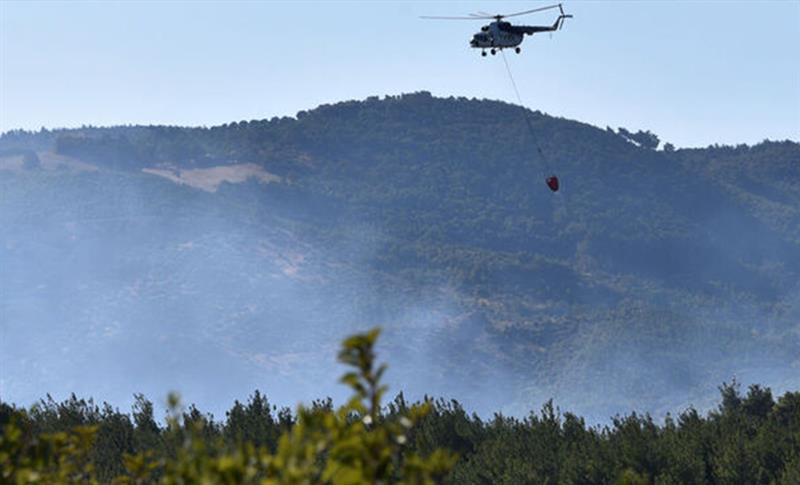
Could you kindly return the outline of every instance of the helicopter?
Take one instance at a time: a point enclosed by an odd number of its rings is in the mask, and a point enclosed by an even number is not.
[[[565,13],[561,4],[552,5],[510,14],[498,14],[494,15],[482,12],[463,17],[422,16],[421,19],[454,20],[481,20],[494,19],[494,21],[481,27],[480,32],[474,34],[469,44],[473,48],[481,48],[481,56],[486,56],[486,49],[490,49],[490,54],[495,55],[497,51],[507,48],[513,48],[518,55],[521,51],[520,45],[523,41],[525,35],[531,35],[541,32],[551,32],[559,30],[563,27],[564,20],[573,16]],[[514,25],[502,19],[525,15],[556,8],[561,12],[554,24],[550,26],[532,26]]]

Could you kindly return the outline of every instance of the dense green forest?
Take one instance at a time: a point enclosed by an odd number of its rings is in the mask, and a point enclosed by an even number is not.
[[[415,93],[324,105],[292,117],[236,122],[214,127],[126,126],[7,132],[0,136],[0,290],[8,337],[0,345],[8,375],[4,399],[27,405],[49,390],[61,400],[72,392],[123,405],[135,391],[156,397],[175,387],[188,399],[220,416],[229,403],[256,388],[267,389],[271,400],[283,404],[332,393],[331,344],[341,335],[378,324],[385,328],[385,354],[394,364],[386,379],[416,399],[426,392],[450,396],[485,415],[497,410],[518,416],[552,398],[595,423],[634,409],[660,416],[693,405],[704,412],[716,405],[716,387],[732,378],[784,392],[800,388],[800,151],[794,141],[685,149],[664,143],[643,127],[601,128],[535,111],[527,111],[546,160],[541,158],[523,120],[525,108],[500,102]],[[563,189],[553,195],[543,183],[550,172],[559,175]]]
[[[341,379],[354,392],[347,404],[335,410],[331,399],[318,400],[294,412],[271,405],[266,395],[256,392],[245,402],[235,402],[221,421],[193,406],[182,408],[173,396],[165,424],[154,415],[154,404],[139,394],[131,414],[75,396],[60,403],[48,398],[24,410],[0,402],[0,477],[7,483],[151,483],[313,483],[596,484],[800,484],[800,392],[788,392],[775,400],[769,388],[752,385],[743,396],[736,382],[721,386],[719,405],[705,416],[690,408],[659,423],[647,415],[630,414],[614,416],[607,426],[587,426],[582,417],[560,410],[551,402],[519,419],[498,414],[487,420],[467,412],[458,401],[426,398],[422,403],[408,403],[401,393],[385,405],[380,401],[387,390],[380,380],[386,366],[377,364],[374,348],[377,330],[346,339],[338,358],[353,369]]]

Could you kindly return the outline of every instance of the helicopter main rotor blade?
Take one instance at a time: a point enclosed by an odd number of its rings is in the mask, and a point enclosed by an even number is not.
[[[482,17],[461,17],[439,16],[421,16],[418,18],[422,19],[426,19],[447,20],[471,20],[482,19]]]
[[[433,19],[456,20],[477,20],[500,19],[510,17],[520,16],[542,11],[558,8],[561,9],[563,15],[563,9],[561,4],[555,4],[553,5],[545,6],[529,10],[514,13],[505,15],[499,14],[494,15],[483,12],[469,14],[469,16],[420,16],[421,19]]]
[[[501,17],[509,17],[525,15],[533,13],[552,9],[557,8],[561,8],[561,4],[555,4],[553,5],[541,7],[534,9],[529,10],[510,14],[504,15]]]

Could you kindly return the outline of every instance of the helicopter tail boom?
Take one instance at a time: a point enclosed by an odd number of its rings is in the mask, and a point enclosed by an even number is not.
[[[521,34],[531,35],[542,32],[551,32],[559,30],[563,27],[563,23],[566,18],[572,18],[572,15],[563,14],[558,17],[552,26],[513,26],[507,29],[510,31]]]

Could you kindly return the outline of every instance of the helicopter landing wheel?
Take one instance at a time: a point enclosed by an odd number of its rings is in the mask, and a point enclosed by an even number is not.
[[[490,51],[492,55],[495,55],[496,54],[496,50],[495,49],[491,49],[491,51]]]
[[[486,55],[487,55],[485,51],[482,51],[481,54],[484,58]]]
[[[521,53],[521,49],[520,47],[516,47],[515,50],[515,51],[517,54]]]

